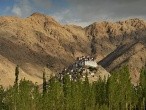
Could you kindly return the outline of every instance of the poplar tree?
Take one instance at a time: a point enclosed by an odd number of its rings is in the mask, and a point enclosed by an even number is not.
[[[63,85],[64,99],[65,109],[68,109],[66,110],[71,109],[72,100],[72,96],[71,92],[72,94],[71,87],[71,81],[69,77],[69,75],[65,75],[63,78]]]
[[[115,109],[117,109],[115,110],[119,109],[121,98],[120,94],[121,95],[120,91],[121,92],[119,84],[120,83],[119,78],[119,74],[117,72],[113,72],[112,75],[108,80],[108,97],[109,101],[108,99],[109,103],[109,109],[112,109],[110,110]]]
[[[142,93],[140,94],[142,94],[142,98],[141,103],[143,109],[146,109],[145,105],[146,107],[146,68],[145,68],[141,71],[140,80],[140,85],[139,85],[141,89]]]
[[[17,105],[17,109],[22,110],[30,110],[28,109],[33,110],[35,104],[34,103],[34,93],[33,95],[35,88],[34,84],[30,81],[28,80],[23,79],[21,80],[20,81],[19,86],[19,90],[18,99],[17,99],[19,103]]]
[[[47,88],[46,75],[45,70],[43,73],[43,96],[46,92]]]
[[[83,83],[82,96],[84,100],[83,101],[83,106],[84,108],[82,109],[88,109],[86,108],[90,105],[89,104],[90,90],[90,86],[88,78],[88,74],[86,72],[85,81]]]
[[[131,82],[129,70],[127,66],[125,66],[121,69],[120,69],[119,75],[120,74],[119,80],[120,78],[120,83],[121,97],[125,97],[121,99],[123,101],[120,103],[124,103],[122,105],[123,109],[131,109],[132,95],[132,90],[133,90]]]
[[[5,95],[4,97],[5,92],[3,86],[0,86],[0,110],[3,110],[4,108],[4,102],[3,102]]]
[[[19,66],[17,65],[15,69],[15,80],[14,84],[17,85],[18,85],[18,82],[19,78],[18,80],[19,76]]]
[[[107,85],[106,80],[101,79],[101,77],[99,77],[98,81],[96,83],[96,106],[99,106],[100,109],[100,105],[101,106],[107,103],[107,97],[108,99],[107,92]]]

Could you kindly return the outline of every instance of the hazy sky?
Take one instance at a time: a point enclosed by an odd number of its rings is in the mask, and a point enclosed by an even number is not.
[[[22,17],[26,17],[30,15],[34,12],[39,12],[52,16],[58,21],[65,24],[69,23],[71,24],[75,24],[79,25],[84,26],[96,21],[111,20],[118,20],[125,19],[133,17],[136,17],[146,19],[146,0],[0,0],[0,15],[16,15]]]

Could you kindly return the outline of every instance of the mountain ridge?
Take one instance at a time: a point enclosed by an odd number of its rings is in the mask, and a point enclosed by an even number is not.
[[[118,63],[123,62],[125,58],[129,58],[126,63],[129,67],[131,72],[131,76],[133,79],[133,83],[138,81],[139,70],[144,66],[146,57],[145,52],[145,45],[146,25],[145,21],[136,18],[128,20],[116,22],[108,22],[94,23],[84,28],[79,26],[71,25],[61,25],[51,17],[43,14],[35,13],[30,16],[26,18],[10,17],[0,17],[0,64],[1,66],[0,71],[1,77],[0,84],[7,86],[14,82],[14,74],[15,66],[19,64],[22,75],[21,78],[25,77],[30,80],[34,82],[42,83],[42,75],[44,68],[48,75],[57,73],[70,64],[78,57],[83,56],[89,55],[95,57],[97,62],[101,61],[103,59],[108,55],[114,51],[120,46],[127,44],[134,41],[140,40],[142,43],[132,47],[113,61],[112,62],[107,69],[112,70],[115,66],[119,66],[123,64],[123,63],[119,65]],[[138,68],[136,72],[137,76],[134,80],[133,75],[133,70],[130,68]],[[132,65],[135,60],[137,60],[140,66]],[[127,51],[132,56],[127,56]],[[9,80],[9,83],[5,82],[5,80]]]

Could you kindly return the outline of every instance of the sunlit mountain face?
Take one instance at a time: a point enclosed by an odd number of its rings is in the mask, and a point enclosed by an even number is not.
[[[123,65],[127,65],[130,71],[130,75],[132,83],[136,84],[139,80],[139,76],[140,70],[144,67],[146,55],[145,54],[145,45],[146,25],[145,20],[135,18],[122,21],[114,22],[102,21],[104,22],[95,22],[89,25],[84,28],[80,26],[74,25],[64,25],[56,21],[53,17],[37,12],[25,18],[21,18],[17,16],[0,16],[0,23],[0,56],[1,64],[0,62],[1,80],[1,84],[7,86],[13,84],[15,76],[14,77],[15,69],[16,65],[19,65],[21,73],[20,78],[25,78],[30,80],[34,82],[42,83],[42,72],[46,69],[48,77],[53,74],[54,75],[59,73],[65,68],[74,63],[77,57],[88,56],[94,57],[95,61],[107,71],[111,73],[115,70],[122,67]],[[9,80],[6,83],[5,80]]]

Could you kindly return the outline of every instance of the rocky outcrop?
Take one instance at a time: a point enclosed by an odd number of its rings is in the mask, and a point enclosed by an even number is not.
[[[80,79],[85,80],[86,76],[87,78],[88,76],[89,82],[91,82],[91,83],[100,79],[103,80],[107,81],[107,80],[111,75],[110,73],[106,71],[103,67],[97,64],[96,59],[92,58],[94,57],[86,56],[81,56],[83,57],[78,57],[75,62],[66,68],[64,68],[62,72],[56,75],[57,78],[61,81],[63,81],[63,78],[67,75],[69,76],[70,80],[78,81],[76,80]]]

